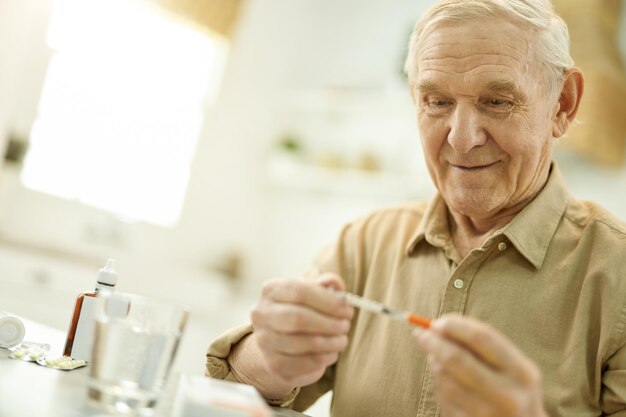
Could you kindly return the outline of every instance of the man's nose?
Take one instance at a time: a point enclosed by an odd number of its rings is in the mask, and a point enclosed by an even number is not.
[[[467,103],[457,105],[449,120],[450,122],[449,131],[447,141],[455,151],[461,154],[468,153],[472,148],[484,145],[487,139],[487,135],[481,123],[481,117],[476,108]]]

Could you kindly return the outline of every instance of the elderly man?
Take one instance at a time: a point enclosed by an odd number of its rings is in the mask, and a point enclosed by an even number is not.
[[[305,279],[269,281],[252,313],[252,325],[234,329],[210,345],[206,374],[253,384],[270,403],[303,410],[327,390],[334,390],[331,415],[341,417],[489,416],[542,417],[626,416],[626,226],[596,205],[569,197],[551,154],[555,140],[563,136],[575,117],[583,91],[583,76],[569,57],[567,27],[554,13],[549,0],[441,0],[415,25],[406,66],[426,162],[439,194],[430,202],[380,210],[345,227],[337,242],[320,255],[315,269]],[[431,329],[411,332],[407,325],[351,308],[325,287],[342,289],[434,319]]]

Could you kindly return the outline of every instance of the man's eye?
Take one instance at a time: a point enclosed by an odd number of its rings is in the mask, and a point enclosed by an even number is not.
[[[451,104],[452,103],[448,100],[440,99],[430,99],[426,101],[426,106],[429,111],[434,112],[440,112],[448,108]]]
[[[509,107],[513,104],[508,100],[495,98],[492,98],[487,100],[487,104],[490,106],[495,107]]]

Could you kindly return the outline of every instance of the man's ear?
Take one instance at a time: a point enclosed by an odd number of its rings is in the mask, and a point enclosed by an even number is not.
[[[563,136],[575,118],[583,95],[584,85],[584,78],[582,72],[579,68],[575,67],[565,72],[561,91],[557,108],[553,121],[553,137],[558,138]]]
[[[414,106],[417,102],[417,89],[415,83],[412,81],[409,82],[410,93]]]

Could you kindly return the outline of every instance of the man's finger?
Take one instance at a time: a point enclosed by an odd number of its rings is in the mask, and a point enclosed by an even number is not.
[[[325,288],[331,288],[338,291],[345,291],[345,284],[342,279],[338,274],[332,273],[323,273],[318,277],[317,282],[320,285]]]
[[[472,415],[482,415],[478,411],[484,408],[485,399],[478,396],[455,378],[449,375],[444,371],[439,371],[435,369],[437,365],[435,360],[430,360],[429,365],[433,374],[442,417],[452,417]]]
[[[415,329],[413,335],[418,345],[431,355],[431,370],[434,376],[447,374],[448,379],[454,378],[458,384],[473,392],[480,397],[489,398],[494,390],[498,388],[499,377],[493,369],[483,363],[464,347],[430,330]]]
[[[276,354],[269,355],[265,359],[269,368],[283,379],[294,380],[299,380],[311,373],[321,375],[325,368],[336,362],[338,355],[337,353],[321,353],[319,354],[308,355],[297,357],[288,355]]]
[[[284,355],[298,356],[300,355],[326,353],[335,353],[343,351],[348,343],[348,339],[347,335],[328,336],[318,335],[308,335],[300,334],[292,335],[266,331],[257,333],[257,343],[262,347]]]
[[[328,316],[310,308],[295,304],[283,303],[273,303],[263,308],[259,308],[252,311],[252,319],[253,323],[262,323],[264,327],[269,328],[276,332],[288,334],[331,335],[329,336],[346,334],[350,327],[350,320]]]
[[[532,367],[531,363],[521,351],[507,338],[496,330],[484,323],[472,318],[453,315],[448,315],[432,322],[432,331],[464,347],[473,353],[478,359],[496,370],[512,373],[519,377],[526,379],[535,377],[526,371]]]
[[[274,280],[267,283],[263,288],[263,296],[279,303],[284,303],[295,304],[308,307],[326,315],[334,316],[340,318],[351,319],[353,315],[353,308],[344,300],[335,296],[327,289],[318,283],[299,280],[284,280]],[[329,284],[338,285],[336,280],[327,276],[328,281],[323,281]]]

